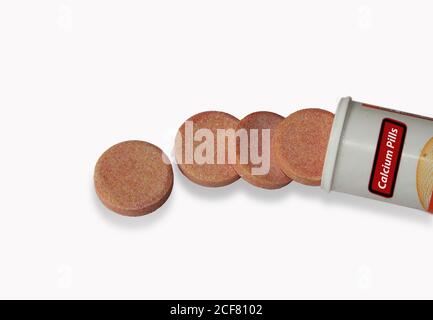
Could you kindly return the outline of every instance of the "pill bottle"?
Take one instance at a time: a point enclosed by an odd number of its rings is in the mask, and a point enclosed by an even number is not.
[[[350,97],[341,99],[335,117],[331,133],[325,161],[322,179],[322,188],[327,191],[336,191],[378,200],[412,208],[424,210],[433,214],[433,119],[353,101]]]

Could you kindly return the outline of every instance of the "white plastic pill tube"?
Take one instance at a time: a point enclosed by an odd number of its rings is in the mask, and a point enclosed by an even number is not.
[[[433,214],[433,119],[353,101],[351,98],[343,98],[339,104],[332,129],[323,172],[322,183],[322,188],[327,191],[336,191],[379,200],[399,205],[424,210]]]

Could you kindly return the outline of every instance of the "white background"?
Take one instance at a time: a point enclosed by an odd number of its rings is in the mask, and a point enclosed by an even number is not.
[[[170,152],[177,128],[191,115],[209,109],[224,110],[240,118],[256,110],[268,110],[287,115],[301,107],[320,107],[334,111],[340,96],[351,95],[356,100],[433,116],[431,96],[433,68],[432,16],[433,3],[429,1],[248,1],[223,0],[93,1],[88,0],[36,1],[1,0],[0,5],[0,200],[0,298],[217,298],[256,298],[433,298],[433,218],[424,213],[340,194],[327,194],[319,189],[292,184],[278,191],[259,190],[240,181],[226,188],[208,189],[189,183],[175,167],[175,186],[171,197],[164,207],[154,214],[134,219],[118,216],[105,209],[96,198],[92,178],[94,165],[102,152],[115,143],[131,139],[147,140]]]

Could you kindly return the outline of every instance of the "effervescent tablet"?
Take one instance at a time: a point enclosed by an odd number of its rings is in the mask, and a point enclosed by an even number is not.
[[[107,150],[99,159],[96,165],[94,175],[94,182],[97,194],[100,199],[106,207],[115,212],[127,216],[138,216],[147,214],[153,212],[164,204],[168,198],[172,190],[173,184],[173,172],[171,164],[161,149],[152,144],[142,141],[127,141],[115,145]]]

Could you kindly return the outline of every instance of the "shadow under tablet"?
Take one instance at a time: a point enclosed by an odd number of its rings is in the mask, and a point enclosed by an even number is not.
[[[210,187],[205,187],[194,183],[187,178],[182,174],[177,166],[174,166],[175,179],[181,187],[197,197],[208,199],[212,201],[217,201],[220,199],[228,199],[240,193],[244,193],[253,200],[269,201],[272,202],[287,200],[288,192],[284,188],[271,190],[259,188],[252,185],[241,179],[238,180],[227,186],[214,188]]]
[[[319,187],[314,187],[306,186],[293,182],[283,188],[274,190],[269,190],[256,187],[249,184],[241,179],[228,186],[217,188],[211,188],[205,187],[195,184],[187,179],[175,165],[174,167],[175,181],[177,181],[180,187],[197,197],[216,201],[229,198],[241,193],[245,194],[253,200],[257,201],[273,203],[280,201],[285,201],[289,197],[296,197],[304,199],[306,201],[314,201],[323,203],[324,214],[333,207],[343,207],[349,210],[355,208],[359,209],[368,214],[381,215],[391,218],[400,219],[423,225],[432,225],[433,222],[430,216],[421,211],[414,210],[369,199],[336,192],[327,193]],[[290,213],[295,215],[295,212]]]
[[[102,204],[94,190],[94,185],[93,180],[90,180],[92,195],[92,200],[96,210],[105,220],[111,224],[125,228],[136,229],[151,227],[155,224],[160,222],[171,212],[176,210],[173,205],[173,199],[176,195],[176,187],[184,188],[188,192],[202,199],[208,199],[211,201],[216,201],[224,199],[229,199],[237,194],[241,193],[245,194],[253,200],[257,201],[274,203],[280,201],[285,201],[289,197],[298,197],[308,201],[323,202],[324,214],[333,207],[356,208],[361,210],[365,213],[375,215],[380,214],[389,218],[406,220],[412,223],[421,224],[425,226],[429,226],[433,224],[431,217],[423,212],[381,202],[350,195],[335,192],[327,193],[322,190],[318,187],[310,187],[301,185],[294,182],[283,188],[274,190],[261,189],[251,185],[241,179],[226,187],[214,188],[204,187],[193,183],[183,176],[177,166],[173,166],[175,178],[175,184],[171,196],[164,205],[153,213],[137,217],[127,217],[119,215],[111,211]]]

